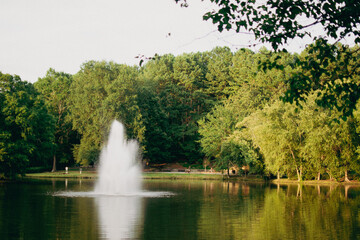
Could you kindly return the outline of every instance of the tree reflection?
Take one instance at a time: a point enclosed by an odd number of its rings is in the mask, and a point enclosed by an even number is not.
[[[212,197],[205,197],[200,212],[198,223],[198,234],[201,239],[356,239],[360,233],[359,218],[360,196],[359,187],[334,185],[324,186],[317,185],[313,186],[305,186],[300,184],[290,185],[274,185],[260,189],[255,185],[236,183],[222,184],[219,198],[214,198],[215,193],[212,188]]]

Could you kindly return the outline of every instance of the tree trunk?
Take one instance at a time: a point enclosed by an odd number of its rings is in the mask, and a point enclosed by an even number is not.
[[[345,177],[344,181],[346,182],[350,182],[350,181],[348,177],[348,171],[346,168],[345,173]]]
[[[56,172],[56,156],[54,153],[53,158],[53,165],[51,173],[52,172]]]
[[[277,180],[281,179],[280,178],[280,173],[281,172],[277,171]]]
[[[302,166],[299,167],[301,168],[296,168],[296,170],[299,183],[300,182],[302,178]]]
[[[321,179],[321,174],[319,170],[317,180],[320,181]]]
[[[333,179],[333,177],[330,171],[326,171],[328,174],[331,182]]]

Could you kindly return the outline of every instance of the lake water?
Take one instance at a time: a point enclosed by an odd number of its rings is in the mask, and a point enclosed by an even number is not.
[[[144,190],[160,192],[170,192],[175,195],[119,197],[115,196],[101,197],[81,196],[73,197],[58,195],[63,192],[87,192],[93,190],[94,180],[65,180],[29,180],[18,183],[0,183],[0,239],[167,239],[331,239],[360,239],[360,187],[280,185],[239,183],[212,181],[167,181],[149,180],[144,182]]]

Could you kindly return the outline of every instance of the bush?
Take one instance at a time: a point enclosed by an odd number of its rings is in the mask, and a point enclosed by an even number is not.
[[[40,166],[42,167],[31,167],[27,168],[25,172],[28,173],[39,173],[44,172],[52,170],[48,167]]]

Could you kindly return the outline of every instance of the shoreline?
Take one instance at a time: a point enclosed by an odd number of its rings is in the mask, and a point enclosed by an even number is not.
[[[356,185],[360,186],[360,182],[355,180],[348,182],[341,182],[326,180],[306,180],[299,182],[298,180],[284,179],[277,180],[277,179],[266,180],[260,176],[253,176],[251,175],[246,177],[242,176],[230,176],[228,179],[227,175],[222,175],[218,173],[190,173],[168,172],[143,172],[142,177],[145,180],[157,179],[176,180],[218,180],[225,181],[246,182],[250,182],[263,183],[268,182],[273,184],[286,185],[290,184],[315,185]],[[25,174],[24,178],[70,178],[79,179],[77,178],[86,179],[97,179],[97,173],[85,171],[80,174],[78,171],[71,171],[67,174],[65,174],[65,171],[58,171],[56,172],[32,173]]]

